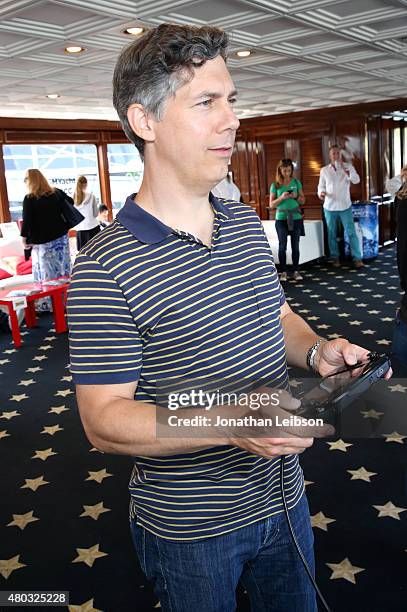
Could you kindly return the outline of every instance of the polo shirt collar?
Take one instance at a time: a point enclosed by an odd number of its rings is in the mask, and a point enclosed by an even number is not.
[[[127,198],[125,203],[121,210],[117,214],[116,219],[127,229],[141,242],[147,244],[153,244],[161,242],[173,233],[173,229],[165,224],[138,205],[135,200],[137,194],[133,193]],[[215,217],[222,221],[234,219],[234,215],[222,201],[210,193],[209,200],[215,212]]]

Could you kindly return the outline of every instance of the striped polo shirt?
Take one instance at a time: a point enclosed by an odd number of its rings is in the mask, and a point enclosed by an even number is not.
[[[76,384],[112,384],[139,381],[134,399],[154,404],[156,387],[162,379],[209,380],[257,380],[274,387],[287,387],[287,371],[283,333],[280,321],[280,307],[285,300],[277,275],[271,251],[258,216],[249,205],[210,197],[214,218],[211,248],[187,232],[170,228],[137,205],[133,194],[127,200],[114,222],[86,244],[76,258],[68,300],[71,371]],[[130,516],[146,529],[160,537],[176,540],[194,540],[224,534],[281,512],[283,508],[279,480],[280,460],[261,457],[234,446],[217,446],[198,451],[169,456],[134,458],[134,467],[130,480]],[[303,478],[297,455],[287,457],[285,464],[285,491],[289,509],[295,505],[303,493]]]

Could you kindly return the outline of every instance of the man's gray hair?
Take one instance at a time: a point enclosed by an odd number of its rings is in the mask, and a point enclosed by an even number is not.
[[[142,159],[144,158],[144,140],[134,133],[127,118],[127,111],[131,105],[137,103],[142,105],[147,114],[151,114],[157,121],[162,119],[165,101],[170,97],[183,85],[193,78],[193,69],[203,65],[207,61],[215,58],[219,55],[226,61],[228,42],[228,35],[218,28],[206,26],[200,27],[163,24],[148,32],[123,49],[117,61],[113,78],[113,104],[119,116],[125,135],[136,145]]]

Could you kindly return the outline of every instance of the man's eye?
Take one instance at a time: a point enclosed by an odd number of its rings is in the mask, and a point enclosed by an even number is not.
[[[212,102],[212,99],[209,99],[205,100],[199,103],[198,105],[206,107],[210,106]]]
[[[229,99],[229,103],[233,105],[237,102],[237,98],[235,97]]]

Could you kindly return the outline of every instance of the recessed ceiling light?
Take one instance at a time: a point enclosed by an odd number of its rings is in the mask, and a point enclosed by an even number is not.
[[[46,94],[46,97],[50,99],[56,99],[60,97],[60,94],[55,93],[53,94]]]
[[[77,54],[84,51],[86,49],[80,46],[76,46],[72,45],[73,46],[67,46],[64,51],[67,53],[73,54]]]
[[[240,50],[242,51],[237,51],[237,53],[236,53],[238,57],[248,57],[253,53],[249,50]]]
[[[144,32],[144,28],[142,27],[131,27],[124,30],[124,33],[129,34],[135,36],[139,35]]]

